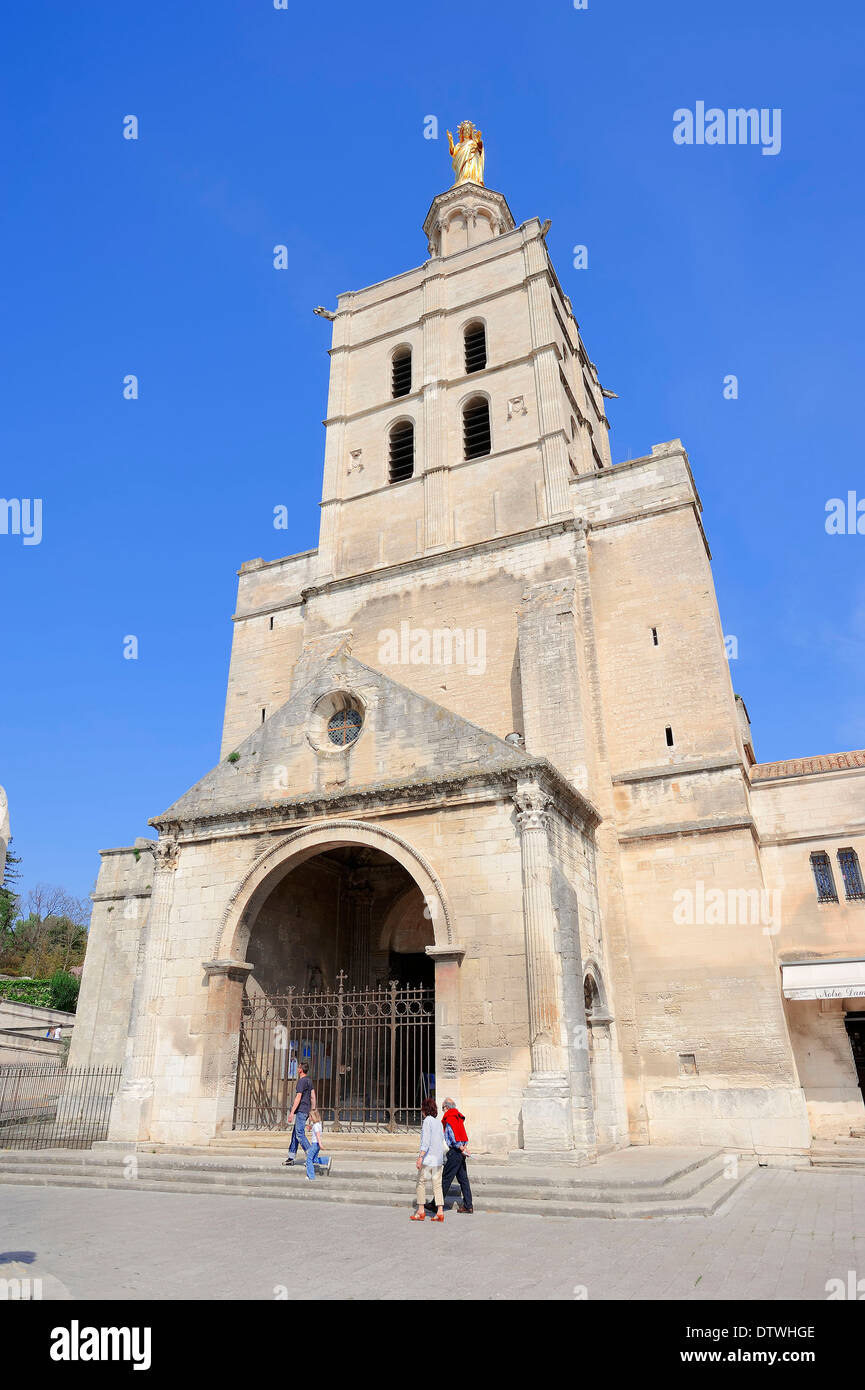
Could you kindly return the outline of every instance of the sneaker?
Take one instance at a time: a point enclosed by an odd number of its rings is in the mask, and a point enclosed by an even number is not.
[[[310,1177],[307,1173],[305,1176],[305,1180],[311,1182],[315,1180],[314,1177]]]
[[[292,1158],[287,1158],[284,1162],[283,1166],[293,1166],[296,1161]]]

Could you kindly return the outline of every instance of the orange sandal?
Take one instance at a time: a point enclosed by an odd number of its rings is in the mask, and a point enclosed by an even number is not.
[[[417,1211],[409,1218],[413,1221],[425,1221],[425,1214],[421,1211]]]
[[[438,1214],[431,1217],[431,1221],[436,1222],[443,1222],[445,1218],[443,1214]]]

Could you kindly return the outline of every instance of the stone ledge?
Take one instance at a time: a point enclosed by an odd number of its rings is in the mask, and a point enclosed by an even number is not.
[[[618,773],[611,776],[611,780],[614,785],[640,782],[708,772],[744,768],[739,758],[722,760],[708,758],[685,761],[677,764],[662,764],[642,770]]]
[[[618,839],[621,844],[649,839],[668,838],[684,835],[707,834],[743,829],[749,829],[756,838],[757,834],[755,823],[751,818],[727,817],[710,822],[702,821],[683,822],[677,825],[653,826],[633,831],[618,831]]]

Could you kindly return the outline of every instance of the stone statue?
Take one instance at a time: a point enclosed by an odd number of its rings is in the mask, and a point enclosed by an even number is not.
[[[454,185],[469,181],[484,186],[484,147],[481,132],[475,129],[471,121],[462,121],[458,127],[459,142],[455,147],[450,130],[447,132],[450,152],[455,175]]]

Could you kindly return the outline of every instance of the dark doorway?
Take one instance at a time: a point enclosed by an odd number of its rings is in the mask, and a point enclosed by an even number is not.
[[[337,845],[298,864],[275,885],[260,907],[250,929],[246,958],[255,966],[245,986],[240,1038],[234,1126],[240,1129],[285,1127],[301,1062],[307,1063],[324,1121],[338,1128],[400,1130],[420,1124],[422,1100],[434,1090],[435,1022],[435,966],[424,948],[434,942],[433,925],[422,890],[403,866],[382,851],[368,846]]]
[[[391,950],[389,954],[389,980],[395,980],[400,987],[414,987],[435,988],[435,969],[433,959],[424,953],[404,953]]]
[[[860,1089],[865,1101],[865,1012],[861,1013],[847,1013],[845,1020],[845,1024],[850,1041]]]

